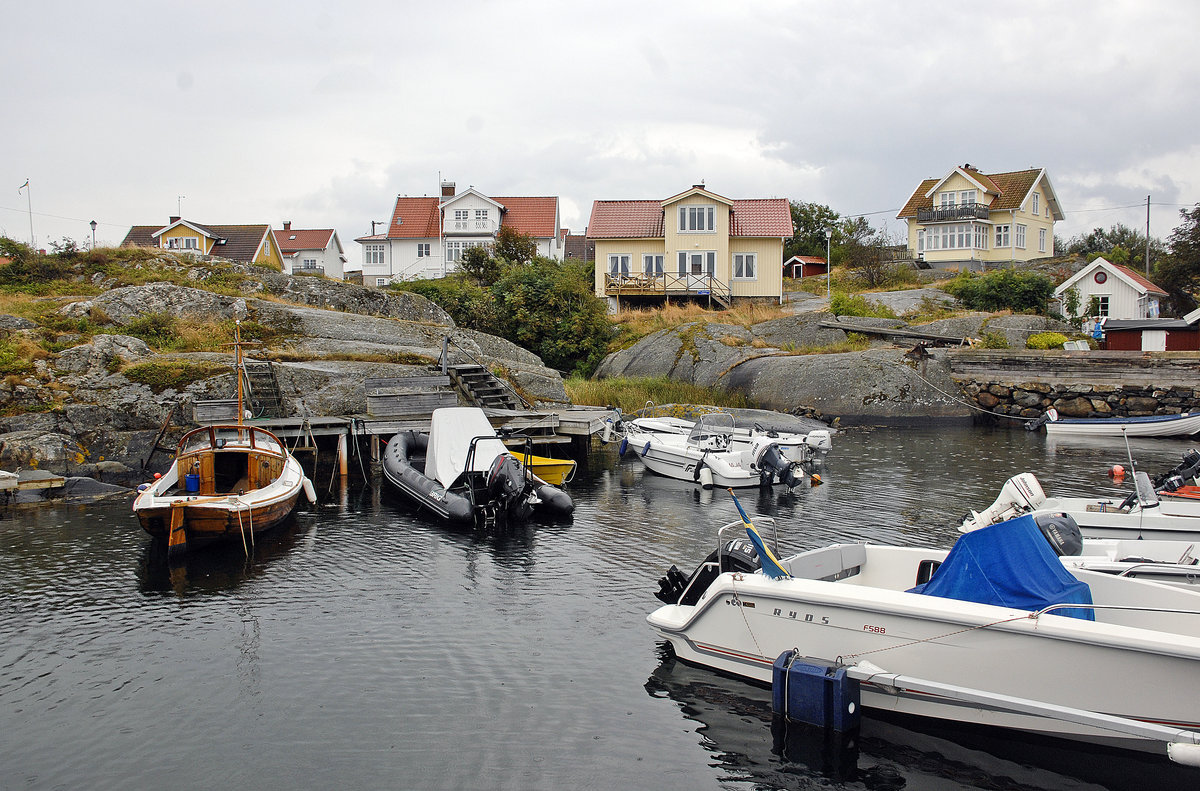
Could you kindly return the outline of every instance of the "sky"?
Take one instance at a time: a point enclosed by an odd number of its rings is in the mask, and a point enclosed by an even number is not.
[[[945,3],[847,1],[684,2],[406,2],[91,2],[46,0],[8,5],[1,30],[0,234],[28,242],[43,248],[66,237],[87,247],[95,219],[97,245],[118,244],[132,225],[166,225],[171,214],[207,224],[293,223],[293,228],[335,228],[355,269],[362,252],[353,240],[389,218],[397,195],[437,195],[440,178],[493,196],[558,195],[562,225],[582,234],[596,199],[663,199],[699,183],[730,199],[777,197],[826,204],[901,239],[905,226],[895,215],[920,182],[968,162],[986,173],[1045,167],[1067,217],[1054,231],[1062,239],[1120,222],[1144,232],[1150,195],[1152,236],[1166,240],[1183,210],[1200,203],[1200,61],[1196,54],[1200,4],[1186,1]]]

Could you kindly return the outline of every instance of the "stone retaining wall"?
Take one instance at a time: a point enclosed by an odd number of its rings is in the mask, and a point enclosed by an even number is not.
[[[1200,410],[1200,355],[1194,353],[1096,352],[1072,352],[1017,350],[972,350],[949,354],[951,375],[966,397],[982,408],[991,412],[1030,418],[1038,417],[1052,406],[1065,417],[1126,417],[1175,414]]]

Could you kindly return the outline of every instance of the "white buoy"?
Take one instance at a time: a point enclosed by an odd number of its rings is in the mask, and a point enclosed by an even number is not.
[[[702,488],[706,490],[711,490],[714,484],[712,472],[710,468],[704,465],[699,472],[699,478]]]

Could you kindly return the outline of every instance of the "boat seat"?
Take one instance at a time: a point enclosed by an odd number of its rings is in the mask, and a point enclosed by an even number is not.
[[[860,573],[862,567],[866,562],[866,552],[865,543],[837,545],[806,551],[780,563],[794,577],[824,581],[837,581]]]

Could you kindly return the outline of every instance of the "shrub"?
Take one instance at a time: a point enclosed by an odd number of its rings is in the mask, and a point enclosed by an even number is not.
[[[143,314],[130,321],[122,328],[124,334],[141,339],[150,346],[159,350],[178,350],[182,344],[182,340],[180,336],[178,320],[172,315],[161,312]]]
[[[10,339],[0,339],[0,376],[23,376],[31,372],[33,368],[31,361],[27,355]]]
[[[609,378],[594,380],[573,376],[563,381],[572,403],[619,407],[628,414],[644,407],[647,401],[657,404],[700,404],[728,408],[746,408],[756,406],[744,394],[699,386],[665,377],[641,378]]]
[[[483,332],[496,333],[495,305],[490,292],[462,275],[451,275],[440,279],[411,281],[391,284],[389,288],[398,291],[408,291],[425,297],[436,304],[448,313],[458,326]]]
[[[1007,338],[1003,333],[995,331],[984,331],[981,336],[981,342],[980,347],[987,349],[1004,349],[1011,348]]]
[[[1042,332],[1030,335],[1026,342],[1026,347],[1030,349],[1046,350],[1051,349],[1062,349],[1064,344],[1069,340],[1065,335],[1057,332]]]
[[[157,394],[169,389],[182,390],[191,384],[229,371],[229,367],[214,363],[196,363],[177,361],[154,361],[133,365],[124,371],[124,376],[132,381],[147,385]]]
[[[1050,278],[1035,272],[1028,272],[1011,269],[1003,269],[981,275],[965,272],[945,284],[944,289],[957,298],[969,309],[992,312],[1003,310],[1044,313],[1054,290],[1054,283]]]
[[[849,295],[842,292],[837,292],[832,295],[830,306],[831,312],[838,316],[852,316],[882,318],[896,318],[895,313],[885,305],[871,302],[861,295]]]

